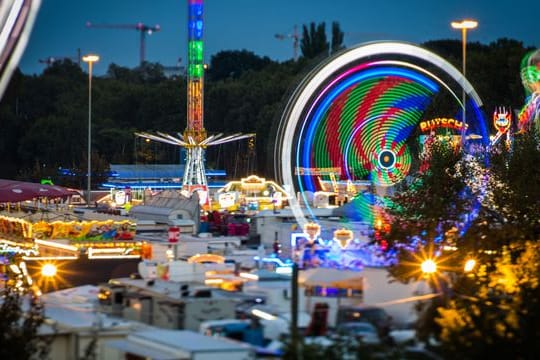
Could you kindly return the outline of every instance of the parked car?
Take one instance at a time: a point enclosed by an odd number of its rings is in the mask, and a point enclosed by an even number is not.
[[[377,330],[378,334],[381,339],[385,339],[389,337],[392,323],[392,319],[383,308],[372,306],[343,306],[338,309],[336,321],[337,326],[344,324],[355,322],[367,322],[372,324]]]
[[[351,336],[363,343],[368,344],[380,344],[381,340],[378,334],[378,330],[375,326],[368,322],[351,322],[347,323],[343,323],[338,326],[336,330],[339,335]]]

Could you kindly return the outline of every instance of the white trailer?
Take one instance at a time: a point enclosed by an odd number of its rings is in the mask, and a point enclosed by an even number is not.
[[[192,331],[184,330],[151,329],[137,332],[130,335],[125,340],[108,341],[105,345],[105,351],[107,355],[107,359],[116,360],[124,360],[128,355],[149,359],[210,360],[250,360],[255,359],[255,352],[254,348],[244,343],[222,338],[205,336]]]

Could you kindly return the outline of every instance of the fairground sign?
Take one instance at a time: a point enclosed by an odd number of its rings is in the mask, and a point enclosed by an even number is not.
[[[464,125],[462,121],[459,121],[455,119],[449,118],[434,118],[436,119],[428,120],[420,122],[420,128],[422,132],[426,132],[434,130],[438,128],[449,128],[461,131]],[[469,126],[465,123],[465,129]]]

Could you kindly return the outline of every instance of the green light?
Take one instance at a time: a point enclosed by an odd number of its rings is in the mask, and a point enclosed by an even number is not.
[[[193,78],[201,78],[203,75],[204,69],[202,64],[190,64],[188,68],[188,75]]]
[[[203,42],[201,41],[190,41],[188,47],[188,53],[189,59],[191,63],[202,63],[203,61]]]

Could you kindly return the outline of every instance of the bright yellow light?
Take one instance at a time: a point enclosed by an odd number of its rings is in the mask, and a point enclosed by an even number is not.
[[[464,270],[465,272],[469,272],[473,270],[476,265],[476,260],[472,259],[468,259],[465,264],[464,266]]]
[[[218,284],[218,285],[223,283],[224,281],[225,280],[221,279],[217,278],[219,279],[205,279],[205,284],[208,285]]]
[[[46,263],[48,264],[44,264],[41,270],[42,275],[46,277],[54,277],[57,273],[57,268],[54,264],[50,263]]]
[[[82,59],[85,63],[86,62],[90,63],[99,61],[100,57],[97,55],[93,54],[90,54],[83,56]]]
[[[250,312],[254,315],[260,318],[267,320],[275,320],[276,318],[277,317],[273,315],[264,311],[258,309],[254,309]]]
[[[456,21],[451,22],[451,24],[452,28],[459,29],[472,29],[477,27],[478,26],[478,22],[474,20],[470,20],[466,19],[467,20],[458,21],[460,22]]]
[[[255,274],[243,272],[242,271],[239,275],[240,277],[252,280],[259,280],[259,276]]]
[[[434,273],[437,271],[437,267],[436,263],[432,260],[430,259],[426,259],[428,260],[423,261],[421,265],[421,268],[422,272],[429,274]]]
[[[21,272],[19,268],[16,264],[11,264],[10,267],[11,271],[12,271],[17,274],[21,274]]]

